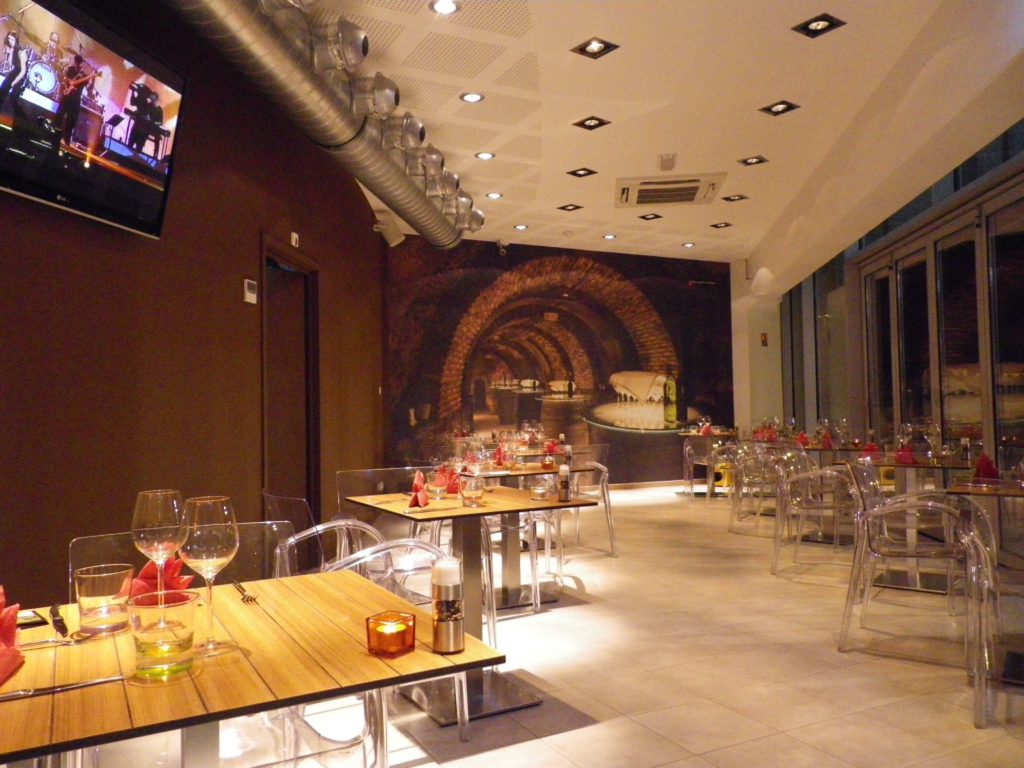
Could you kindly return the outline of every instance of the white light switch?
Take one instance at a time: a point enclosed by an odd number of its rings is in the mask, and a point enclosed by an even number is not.
[[[258,304],[258,285],[255,280],[247,279],[243,279],[243,298],[246,303],[254,304]]]

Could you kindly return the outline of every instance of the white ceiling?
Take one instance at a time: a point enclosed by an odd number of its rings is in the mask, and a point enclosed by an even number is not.
[[[426,122],[428,141],[438,147],[486,217],[486,225],[470,239],[659,256],[747,262],[748,276],[764,267],[763,292],[778,296],[1024,116],[1024,1],[1008,0],[460,0],[461,10],[449,18],[435,15],[424,0],[321,0],[312,14],[322,20],[342,15],[368,32],[371,50],[363,72],[381,71],[400,86],[401,106]],[[726,172],[719,195],[745,194],[747,201],[614,208],[617,178]],[[790,28],[825,11],[847,24],[814,40]],[[594,35],[618,44],[621,48],[595,61],[569,51]],[[774,118],[757,110],[782,98],[801,105],[799,110]],[[571,125],[593,114],[611,122],[592,132]],[[481,104],[467,106],[457,97],[470,89],[486,95]],[[751,155],[765,155],[769,163],[746,168],[736,161]],[[659,154],[676,154],[674,171],[659,171]],[[566,173],[583,165],[599,172],[585,179]],[[647,223],[637,217],[650,210],[664,217]],[[494,160],[478,161],[475,152],[494,151]],[[557,210],[569,202],[583,207],[571,213]],[[484,197],[494,190],[505,195],[497,202]],[[710,225],[724,220],[733,226],[714,230]]]

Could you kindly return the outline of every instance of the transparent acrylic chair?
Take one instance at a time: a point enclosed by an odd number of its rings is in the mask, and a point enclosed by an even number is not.
[[[436,467],[425,465],[394,468],[381,468],[361,470],[341,470],[336,473],[336,485],[338,500],[338,516],[342,519],[355,519],[371,525],[383,535],[385,541],[406,538],[424,539],[435,546],[450,549],[451,543],[445,526],[440,522],[418,523],[414,521],[407,522],[387,513],[376,513],[365,506],[347,502],[346,497],[391,493],[409,493],[416,471],[422,471],[425,477]],[[490,644],[496,647],[496,611],[493,586],[493,570],[491,562],[490,535],[486,517],[480,517],[483,569],[481,576],[484,585],[485,603],[482,610]]]
[[[709,488],[708,493],[712,492],[710,488],[714,481],[714,474],[712,456],[715,447],[713,437],[697,436],[685,437],[683,448],[683,482],[687,487],[687,492],[690,497],[695,497],[695,468],[703,465],[706,469],[706,474]]]
[[[609,471],[607,465],[608,443],[600,443],[582,447],[574,452],[573,461],[574,467],[582,467],[587,471],[571,473],[571,487],[573,495],[583,498],[594,499],[600,501],[604,509],[609,541],[609,552],[613,558],[618,556],[617,547],[609,488]],[[579,508],[571,508],[575,525],[576,545],[580,544]]]
[[[841,547],[854,542],[855,516],[861,502],[849,466],[843,465],[815,468],[812,461],[802,452],[790,451],[775,459],[779,475],[771,573],[777,574],[784,540],[788,537],[793,543],[792,559],[795,564],[801,562],[800,551],[805,542],[831,545],[832,557],[824,562],[831,564],[844,564],[835,558]],[[806,528],[809,519],[816,524],[809,533]]]
[[[778,469],[774,460],[776,450],[760,442],[744,441],[737,444],[736,448],[731,508],[728,528],[729,532],[753,535],[769,535],[761,530],[762,520],[766,517],[765,500],[774,496],[778,485]],[[753,518],[753,524],[744,526],[743,522]]]
[[[377,529],[359,520],[340,518],[296,533],[279,543],[275,555],[274,577],[326,571],[331,564],[352,554],[384,542],[384,537]]]
[[[850,636],[856,603],[861,605],[859,624],[863,627],[871,591],[878,588],[873,579],[875,562],[897,557],[905,561],[926,561],[945,565],[951,606],[955,587],[954,576],[962,578],[965,613],[963,640],[966,668],[973,681],[974,722],[978,728],[987,726],[989,678],[994,667],[996,637],[1000,634],[999,585],[994,557],[995,541],[987,516],[965,497],[944,496],[944,501],[936,501],[924,493],[890,500],[859,510],[858,535],[839,637],[839,651],[855,649]],[[887,630],[879,643],[858,649],[890,655],[902,655],[900,642],[904,639]]]
[[[348,570],[358,573],[372,582],[418,606],[428,606],[431,601],[431,566],[438,558],[445,557],[446,553],[436,546],[418,539],[407,538],[385,542],[361,551],[328,565],[326,571],[331,572]],[[465,672],[458,672],[452,676],[455,682],[455,706],[459,739],[463,741],[468,741],[468,694]]]

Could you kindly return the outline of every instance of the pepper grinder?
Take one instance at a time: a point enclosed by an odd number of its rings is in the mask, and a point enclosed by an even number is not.
[[[570,478],[570,467],[566,464],[561,464],[558,470],[558,486],[557,497],[558,501],[563,502],[570,501],[571,497]]]
[[[431,573],[433,618],[433,652],[445,654],[462,652],[464,648],[464,622],[463,599],[462,566],[461,560],[453,557],[442,557],[434,562]]]

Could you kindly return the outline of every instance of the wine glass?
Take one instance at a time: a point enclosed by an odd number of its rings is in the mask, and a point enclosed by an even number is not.
[[[182,499],[179,491],[171,489],[141,491],[137,496],[131,527],[132,536],[135,547],[155,563],[157,575],[157,592],[162,595],[164,591],[164,563],[170,559],[185,539],[186,533],[184,523]]]
[[[232,649],[235,645],[214,640],[212,589],[217,574],[234,558],[239,546],[239,532],[230,500],[228,496],[206,496],[187,499],[185,503],[185,520],[187,536],[178,550],[183,562],[204,578],[206,587],[207,640],[196,650],[200,655],[211,656]]]

